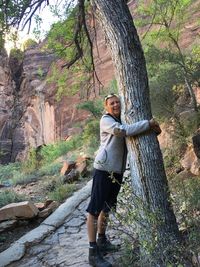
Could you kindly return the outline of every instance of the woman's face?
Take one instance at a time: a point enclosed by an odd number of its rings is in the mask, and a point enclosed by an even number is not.
[[[106,111],[112,115],[116,117],[120,117],[121,110],[121,106],[119,98],[115,96],[113,96],[106,100],[105,107]]]

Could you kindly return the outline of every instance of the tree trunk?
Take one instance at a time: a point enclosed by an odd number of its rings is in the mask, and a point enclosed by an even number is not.
[[[138,224],[142,257],[145,258],[147,266],[164,266],[161,259],[165,253],[166,247],[172,245],[172,241],[179,241],[179,233],[176,220],[169,198],[169,193],[167,180],[164,168],[163,160],[156,134],[150,132],[136,137],[127,138],[127,143],[130,159],[131,174],[134,193],[140,198],[142,202],[148,209],[148,213],[153,213],[156,217],[156,221],[151,219],[153,216],[147,214],[144,209],[141,213],[143,225],[146,225],[146,229]],[[133,123],[140,120],[152,118],[149,96],[149,87],[145,60],[140,41],[133,23],[132,18],[125,0],[93,0],[93,2],[98,21],[101,23],[111,50],[111,54],[119,89],[119,93],[121,98],[123,119],[126,123]],[[153,249],[149,252],[149,246],[156,243]]]

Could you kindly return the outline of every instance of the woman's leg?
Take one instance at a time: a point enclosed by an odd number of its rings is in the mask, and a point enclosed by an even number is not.
[[[101,211],[99,216],[98,219],[98,226],[97,224],[98,228],[98,234],[102,234],[101,235],[105,234],[107,226],[108,220],[109,215],[103,211]]]
[[[98,217],[91,215],[93,214],[88,213],[87,220],[87,226],[88,236],[89,242],[96,242],[97,226],[97,221]]]

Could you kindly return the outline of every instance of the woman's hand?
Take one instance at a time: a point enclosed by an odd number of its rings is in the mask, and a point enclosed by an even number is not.
[[[162,132],[158,122],[156,121],[152,118],[149,122],[150,128],[152,130],[158,135]]]

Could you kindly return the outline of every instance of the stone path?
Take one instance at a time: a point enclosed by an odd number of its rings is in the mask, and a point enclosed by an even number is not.
[[[18,260],[5,265],[1,265],[1,253],[0,256],[0,266],[19,267],[44,267],[48,266],[57,267],[65,267],[69,266],[78,267],[89,267],[88,260],[88,244],[86,224],[86,214],[85,210],[89,199],[89,193],[85,200],[80,199],[80,203],[76,206],[62,222],[59,227],[51,230],[52,224],[49,224],[50,229],[48,233],[44,239],[40,241],[40,238],[35,237],[33,241],[29,243],[24,252],[24,256]],[[112,263],[114,267],[121,266],[117,264],[117,259],[120,255],[120,250],[119,252],[111,254],[106,255],[105,259],[107,259]],[[115,231],[111,229],[108,229],[108,233],[111,240],[112,241],[116,235]],[[119,239],[112,243],[120,243]],[[81,193],[76,195],[81,197]],[[57,213],[57,218],[58,220],[59,213]],[[21,242],[18,242],[19,247],[20,246]],[[2,259],[6,257],[3,254]],[[48,220],[44,223],[47,225]],[[38,236],[40,235],[38,231]]]

